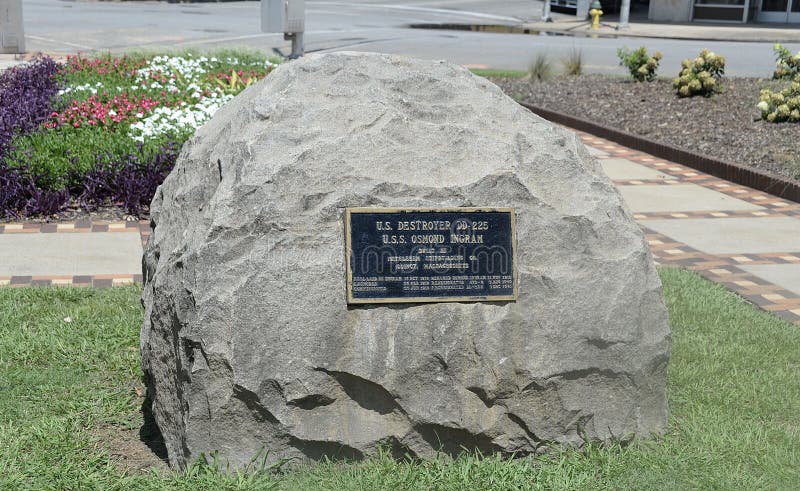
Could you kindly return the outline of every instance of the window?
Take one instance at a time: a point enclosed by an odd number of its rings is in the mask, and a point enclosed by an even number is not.
[[[746,22],[748,13],[749,0],[694,0],[693,19],[703,21],[742,22]]]
[[[747,0],[696,0],[694,5],[703,5],[726,6],[744,6]],[[763,0],[768,1],[770,0]]]
[[[761,10],[767,12],[786,12],[788,4],[788,0],[762,0],[762,6]]]

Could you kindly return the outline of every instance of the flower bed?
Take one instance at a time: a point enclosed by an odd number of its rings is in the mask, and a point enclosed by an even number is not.
[[[207,57],[188,54],[171,56],[71,57],[62,65],[46,57],[0,73],[0,218],[52,215],[69,208],[88,211],[111,204],[137,217],[145,214],[156,188],[172,168],[183,143],[225,103],[246,87],[270,73],[277,63],[257,56],[232,52]]]

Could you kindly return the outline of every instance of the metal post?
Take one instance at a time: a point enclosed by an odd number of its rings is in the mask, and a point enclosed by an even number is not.
[[[23,25],[22,4],[22,0],[0,0],[0,53],[20,54],[25,52],[24,29]]]
[[[618,24],[617,29],[626,29],[630,27],[629,24],[630,0],[622,0],[620,10],[620,19]]]
[[[292,45],[291,54],[289,55],[289,59],[297,59],[303,56],[304,52],[304,32],[295,32],[297,33],[285,34],[285,39],[291,39]]]
[[[284,33],[284,40],[291,40],[292,44],[291,53],[288,59],[296,59],[304,55],[305,7],[305,0],[261,0],[261,28],[262,32]]]
[[[552,22],[552,19],[550,15],[551,6],[550,4],[550,0],[543,0],[543,4],[541,21],[546,22]]]
[[[589,14],[590,7],[589,6],[590,0],[577,0],[576,11],[576,15],[577,19],[582,20],[586,20]]]

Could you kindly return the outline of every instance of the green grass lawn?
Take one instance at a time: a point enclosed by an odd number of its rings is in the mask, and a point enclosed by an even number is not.
[[[197,464],[184,474],[152,469],[149,473],[124,472],[117,463],[114,433],[137,433],[142,423],[137,340],[142,316],[138,286],[105,290],[70,288],[0,289],[0,489],[321,489],[344,490],[403,489],[501,489],[798,489],[800,477],[800,328],[751,307],[733,294],[686,271],[666,269],[661,272],[672,321],[674,345],[669,374],[670,430],[665,436],[624,446],[589,446],[581,451],[564,451],[533,460],[467,456],[454,460],[444,458],[423,463],[397,462],[380,455],[360,464],[325,463],[277,472],[273,470],[225,475],[211,465]]]
[[[528,73],[524,71],[513,70],[495,69],[483,69],[473,68],[469,70],[473,73],[473,74],[488,78],[520,78],[524,77],[528,75]]]

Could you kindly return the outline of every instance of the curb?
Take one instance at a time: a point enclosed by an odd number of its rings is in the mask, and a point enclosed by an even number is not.
[[[618,38],[682,40],[683,41],[735,42],[756,43],[796,43],[800,41],[795,35],[777,35],[773,33],[760,33],[751,37],[736,37],[735,33],[720,35],[714,32],[710,35],[705,35],[674,33],[667,35],[644,32],[639,32],[628,29],[618,30],[613,24],[601,23],[604,29],[594,30],[587,29],[589,22],[585,21],[565,28],[552,26],[554,24],[530,23],[509,24],[497,23],[449,23],[423,22],[407,24],[407,27],[414,29],[443,30],[450,30],[513,34],[559,36],[585,38],[605,38],[609,39]]]
[[[765,171],[755,169],[713,158],[612,128],[584,119],[525,103],[519,104],[541,117],[550,121],[598,136],[635,150],[647,153],[663,159],[678,163],[720,178],[758,190],[791,201],[800,203],[800,183]]]

